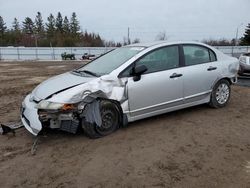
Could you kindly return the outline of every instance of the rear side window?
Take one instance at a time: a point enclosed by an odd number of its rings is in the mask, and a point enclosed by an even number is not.
[[[215,52],[213,52],[207,48],[201,46],[189,45],[184,45],[183,48],[185,60],[186,67],[187,66],[201,64],[210,62],[215,61],[216,61],[216,57],[214,53]]]

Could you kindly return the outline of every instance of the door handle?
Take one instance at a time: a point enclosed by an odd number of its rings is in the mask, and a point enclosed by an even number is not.
[[[217,67],[213,67],[211,66],[206,70],[208,71],[212,71],[217,69]]]
[[[175,78],[183,76],[182,74],[173,73],[170,77],[171,78]]]

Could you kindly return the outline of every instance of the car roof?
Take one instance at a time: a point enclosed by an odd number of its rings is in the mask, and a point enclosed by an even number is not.
[[[125,46],[126,47],[151,47],[159,45],[167,45],[182,44],[195,44],[200,45],[207,46],[206,44],[194,41],[155,41],[157,42],[142,43],[138,43]]]

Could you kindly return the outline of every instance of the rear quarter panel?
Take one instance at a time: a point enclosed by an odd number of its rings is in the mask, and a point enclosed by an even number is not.
[[[219,74],[216,82],[221,79],[224,78],[234,79],[238,76],[237,75],[239,68],[239,60],[237,58],[231,57],[227,55],[226,55],[219,51],[215,49],[214,51],[216,52],[217,58],[217,66],[219,70]]]

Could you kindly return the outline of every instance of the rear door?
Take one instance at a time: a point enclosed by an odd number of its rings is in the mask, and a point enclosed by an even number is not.
[[[129,77],[127,86],[128,88],[128,97],[130,113],[131,117],[145,117],[161,113],[163,111],[167,108],[182,104],[183,104],[183,86],[182,73],[180,69],[179,46],[175,45],[161,48],[150,52],[136,62],[135,61],[135,65],[144,65],[149,69],[141,77],[140,81],[134,81],[133,77]]]
[[[215,53],[210,49],[206,47],[199,45],[183,45],[184,60],[185,66],[183,69],[184,95],[185,103],[188,103],[206,99],[210,96],[210,93],[214,84],[218,77],[219,73],[219,65],[216,59]]]

